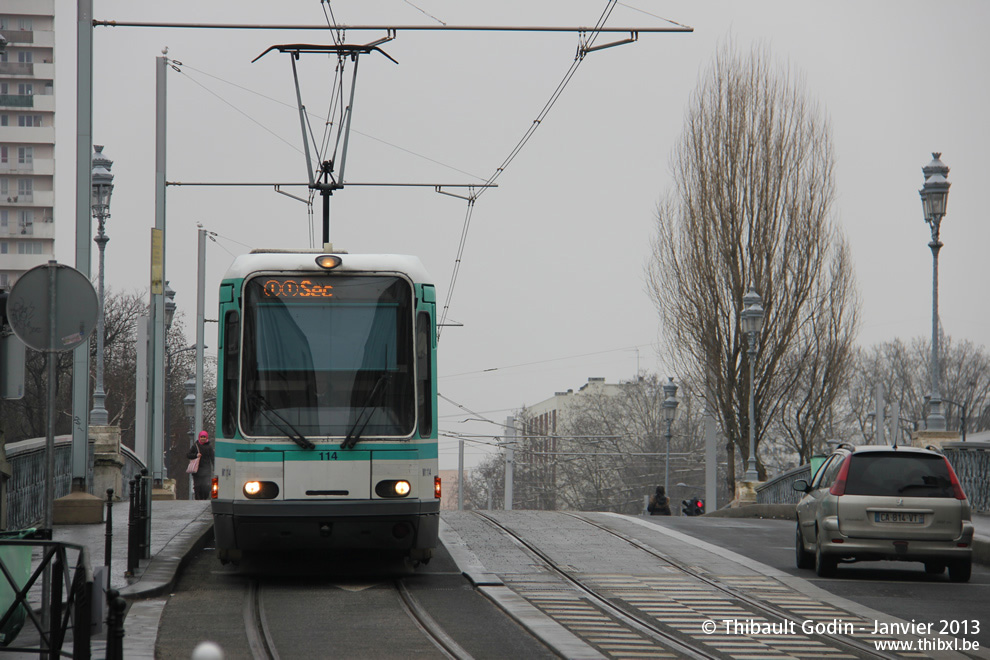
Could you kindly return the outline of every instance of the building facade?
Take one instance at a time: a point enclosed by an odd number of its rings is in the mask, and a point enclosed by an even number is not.
[[[593,377],[576,392],[572,389],[565,392],[557,392],[552,397],[526,408],[518,450],[515,455],[515,507],[521,509],[554,510],[558,509],[558,453],[560,449],[560,431],[571,407],[579,403],[582,397],[594,395],[614,396],[621,391],[622,385],[606,383],[604,378]]]
[[[55,40],[54,17],[55,0],[5,0],[0,5],[0,148],[0,290],[9,289],[23,272],[54,258],[54,221],[55,125],[54,68]]]

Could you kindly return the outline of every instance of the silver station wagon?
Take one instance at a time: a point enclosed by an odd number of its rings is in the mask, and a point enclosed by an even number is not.
[[[940,452],[929,449],[883,446],[854,446],[843,444],[823,463],[810,482],[799,480],[794,483],[794,489],[806,493],[797,505],[796,562],[799,568],[814,568],[820,577],[832,576],[840,562],[886,560],[923,562],[927,573],[942,574],[947,567],[951,581],[967,582],[971,573],[973,528],[969,503],[950,464]]]

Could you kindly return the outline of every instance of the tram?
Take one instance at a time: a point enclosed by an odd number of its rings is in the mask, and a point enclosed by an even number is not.
[[[437,543],[441,488],[438,470],[435,288],[418,258],[412,256],[257,250],[235,259],[220,285],[217,392],[216,460],[211,503],[220,562],[238,562],[244,555],[297,550],[377,549],[401,553],[418,562],[428,562]]]

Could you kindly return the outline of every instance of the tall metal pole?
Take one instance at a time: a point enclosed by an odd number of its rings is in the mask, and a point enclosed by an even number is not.
[[[923,187],[919,192],[923,203],[925,222],[930,225],[931,239],[929,245],[933,258],[933,273],[931,367],[931,391],[929,412],[925,423],[929,430],[942,431],[946,430],[946,422],[942,407],[940,386],[939,349],[938,279],[938,257],[942,244],[940,240],[940,225],[946,211],[948,191],[951,185],[946,177],[950,169],[940,160],[941,153],[935,151],[932,162],[922,168],[925,179]]]
[[[673,420],[667,418],[666,423],[666,431],[665,435],[666,443],[665,455],[664,474],[664,492],[667,497],[670,498],[669,481],[669,469],[670,447],[672,436],[672,426]]]
[[[936,223],[932,229],[932,240],[929,244],[933,258],[933,269],[932,322],[931,361],[930,365],[931,373],[931,395],[929,413],[926,420],[928,430],[946,430],[946,422],[942,408],[942,402],[940,393],[939,354],[939,322],[938,299],[938,258],[940,249],[943,245],[938,239],[938,228]]]
[[[195,440],[199,431],[203,430],[204,353],[205,349],[205,274],[206,252],[206,229],[198,228],[198,257],[197,302],[196,353],[195,397],[196,397],[193,434]]]
[[[749,393],[749,429],[750,449],[747,464],[747,469],[744,475],[744,481],[753,483],[759,481],[755,454],[756,444],[755,431],[756,427],[755,422],[755,398],[754,394],[755,386],[755,367],[757,332],[748,333],[749,347],[748,351],[749,361],[749,380],[750,384]]]
[[[104,279],[105,248],[109,239],[105,232],[105,213],[100,213],[98,220],[98,233],[94,240],[97,244],[99,249],[99,265],[98,284],[99,312],[97,322],[97,343],[96,382],[93,397],[93,408],[90,414],[90,423],[95,426],[106,426],[108,422],[108,413],[105,407],[105,401],[106,397],[103,385],[104,367],[105,298]]]
[[[515,417],[509,416],[506,421],[506,437],[504,487],[504,510],[512,510],[513,506],[514,448],[516,437]]]
[[[464,441],[461,439],[458,446],[458,503],[457,510],[463,510],[463,498],[464,476]]]
[[[92,234],[91,219],[91,165],[90,160],[93,149],[92,142],[92,75],[93,19],[92,0],[77,0],[77,109],[76,142],[77,156],[76,197],[76,233],[75,268],[89,278],[91,269],[91,249],[89,238]],[[72,409],[72,488],[77,491],[87,491],[89,469],[88,448],[89,374],[89,346],[87,341],[74,348],[73,354]]]
[[[150,422],[148,465],[155,485],[161,485],[163,473],[164,422],[165,342],[165,312],[164,289],[166,255],[165,218],[166,111],[166,87],[167,57],[157,57],[156,78],[156,155],[155,178],[155,229],[160,239],[160,246],[156,246],[157,257],[160,261],[160,271],[153,276],[152,286],[151,345],[149,371],[151,389],[149,418]]]
[[[109,204],[113,187],[112,183],[113,175],[109,172],[113,162],[102,153],[103,145],[94,145],[95,152],[92,157],[92,210],[98,220],[98,233],[94,239],[99,249],[98,296],[96,383],[93,396],[93,408],[90,413],[90,424],[96,426],[107,426],[109,422],[105,402],[106,397],[103,384],[104,368],[105,297],[104,292],[105,270],[105,248],[109,238],[105,232],[105,224],[110,215]]]

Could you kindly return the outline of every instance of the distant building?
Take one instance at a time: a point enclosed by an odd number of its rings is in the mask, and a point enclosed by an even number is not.
[[[559,429],[563,427],[569,408],[583,397],[594,395],[614,396],[621,391],[622,385],[606,383],[604,378],[589,378],[587,383],[577,391],[556,392],[552,397],[526,408],[518,451],[515,453],[514,508],[545,510],[557,510],[557,481],[555,456],[559,449]]]
[[[0,5],[0,156],[0,289],[9,289],[23,272],[54,258],[54,146],[55,142],[54,55],[54,18],[55,0],[4,0]]]

